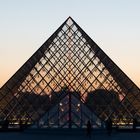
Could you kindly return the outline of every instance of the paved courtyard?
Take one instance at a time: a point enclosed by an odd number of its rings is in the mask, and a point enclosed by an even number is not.
[[[3,140],[85,140],[90,139],[97,140],[110,140],[108,139],[115,140],[139,140],[140,138],[140,132],[135,133],[129,132],[113,132],[111,136],[108,136],[105,131],[101,130],[102,131],[93,131],[92,136],[91,138],[88,138],[86,135],[85,131],[81,131],[63,132],[63,130],[59,131],[48,131],[42,130],[44,131],[38,130],[28,130],[24,132],[0,132],[0,139]]]

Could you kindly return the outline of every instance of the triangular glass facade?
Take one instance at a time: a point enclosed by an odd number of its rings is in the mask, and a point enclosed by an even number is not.
[[[57,127],[66,128],[85,127],[87,121],[90,119],[94,127],[101,127],[103,122],[110,117],[113,121],[113,125],[131,125],[134,117],[139,119],[140,113],[140,90],[99,47],[80,27],[70,16],[54,33],[31,57],[4,85],[1,89],[0,98],[0,120],[8,119],[12,125],[17,123],[22,120],[22,121],[41,127],[51,127],[55,128]]]

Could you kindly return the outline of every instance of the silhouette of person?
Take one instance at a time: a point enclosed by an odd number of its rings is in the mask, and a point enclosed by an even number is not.
[[[3,123],[2,129],[4,130],[8,130],[9,122],[10,121],[6,118]]]
[[[133,130],[135,133],[137,124],[137,119],[135,118],[133,118]]]
[[[20,119],[19,124],[20,130],[22,131],[24,127],[23,125],[23,121],[21,120]]]
[[[109,117],[106,121],[106,129],[109,136],[111,135],[112,131],[112,121]]]
[[[87,130],[87,136],[91,138],[91,132],[92,128],[90,120],[88,120],[87,125],[86,132]]]

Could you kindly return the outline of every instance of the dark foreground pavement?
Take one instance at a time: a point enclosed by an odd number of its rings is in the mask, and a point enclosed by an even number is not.
[[[83,131],[72,130],[74,131],[65,131],[63,130],[59,131],[55,130],[51,131],[45,130],[27,130],[23,132],[0,132],[0,140],[91,140],[89,139],[96,140],[140,140],[140,132],[135,133],[133,132],[118,132],[114,131],[111,136],[109,136],[105,133],[107,132],[103,130],[94,131],[93,129],[92,137],[91,138],[87,137],[85,131],[81,130]]]

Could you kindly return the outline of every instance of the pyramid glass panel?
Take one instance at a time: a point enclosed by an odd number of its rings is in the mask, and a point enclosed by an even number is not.
[[[93,127],[102,127],[105,120],[111,117],[113,125],[122,126],[131,126],[134,118],[140,119],[140,90],[125,74],[103,51],[81,28],[70,16],[54,33],[29,59],[2,87],[0,93],[0,120],[6,120],[8,119],[11,125],[19,124],[21,121],[32,126],[50,128],[50,127],[57,128],[78,128],[85,127],[88,120],[91,120]]]

